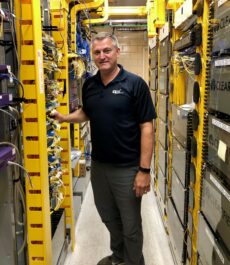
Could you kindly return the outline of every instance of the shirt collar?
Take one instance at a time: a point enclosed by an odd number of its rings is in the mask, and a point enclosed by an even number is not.
[[[119,73],[118,74],[112,82],[119,82],[125,79],[126,77],[125,71],[122,65],[118,64],[118,66],[120,69]],[[100,71],[98,70],[95,76],[95,77],[97,81],[102,82],[101,80]]]

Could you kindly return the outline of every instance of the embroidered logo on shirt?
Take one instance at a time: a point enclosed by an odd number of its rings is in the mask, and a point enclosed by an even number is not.
[[[118,90],[112,90],[112,93],[117,95],[118,94],[124,94],[124,92],[120,89]]]

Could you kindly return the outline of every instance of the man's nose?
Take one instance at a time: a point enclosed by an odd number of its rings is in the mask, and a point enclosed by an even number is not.
[[[99,56],[100,58],[104,58],[105,57],[105,53],[102,51],[100,51]]]

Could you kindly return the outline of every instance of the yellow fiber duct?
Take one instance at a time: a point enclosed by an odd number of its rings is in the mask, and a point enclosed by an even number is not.
[[[78,12],[83,10],[87,10],[100,7],[104,2],[104,0],[97,0],[92,2],[81,4],[77,4],[73,6],[70,13],[71,15],[71,50],[74,52],[76,52],[76,28],[77,24],[76,17]],[[108,0],[106,0],[107,2],[108,4]]]
[[[141,16],[146,16],[147,13],[146,8],[145,6],[123,6],[109,7],[108,5],[107,9],[105,5],[104,9],[103,7],[100,12],[96,12],[103,15],[103,18],[93,19],[88,20],[88,19],[83,21],[83,24],[93,24],[102,23],[108,20],[109,16],[117,16],[115,15],[124,16],[128,16],[132,15]],[[105,3],[106,5],[106,0]]]
[[[94,24],[103,23],[108,20],[109,16],[109,13],[108,8],[109,8],[108,4],[108,0],[105,0],[104,3],[104,8],[102,8],[102,16],[104,17],[96,19],[91,19],[83,20],[83,25],[90,24]]]
[[[148,32],[148,36],[149,38],[153,37],[157,34],[156,31],[156,27],[154,23],[154,6],[153,2],[148,1],[147,4],[148,13],[147,16]]]
[[[165,0],[155,0],[154,3],[154,23],[157,28],[160,27],[162,27],[165,23],[165,9],[166,5],[165,4]]]
[[[184,0],[168,0],[166,8],[169,9],[176,10],[183,4]]]

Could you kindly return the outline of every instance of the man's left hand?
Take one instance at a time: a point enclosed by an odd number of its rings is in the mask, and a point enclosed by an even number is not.
[[[150,175],[151,174],[138,171],[137,175],[136,176],[134,181],[134,185],[133,189],[135,190],[137,198],[138,197],[140,197],[150,191]]]

